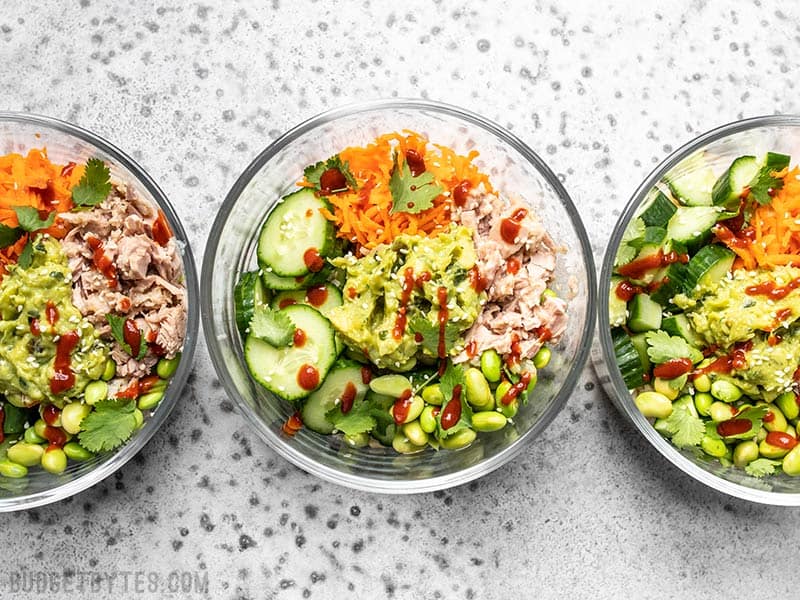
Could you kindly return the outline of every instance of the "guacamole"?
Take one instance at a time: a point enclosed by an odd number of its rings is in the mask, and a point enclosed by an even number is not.
[[[351,256],[333,259],[332,263],[346,271],[346,280],[343,287],[343,305],[330,311],[329,318],[347,346],[366,355],[378,367],[399,371],[410,370],[419,359],[433,361],[443,345],[446,356],[464,348],[453,337],[468,329],[476,319],[481,309],[481,296],[471,284],[469,272],[476,264],[476,254],[471,231],[465,227],[452,225],[449,229],[432,238],[405,234],[396,236],[390,245],[381,245],[362,258]],[[443,339],[439,341],[440,319],[444,315],[446,319]]]
[[[19,264],[10,265],[0,285],[0,390],[13,405],[28,406],[41,402],[49,402],[62,406],[65,399],[78,396],[89,381],[99,379],[104,370],[108,349],[98,338],[94,328],[80,313],[71,302],[71,272],[59,242],[47,236],[38,236],[33,243],[30,266],[24,267]],[[55,370],[54,364],[59,338],[73,330],[80,337],[70,355],[69,366],[75,377],[74,384],[62,393],[54,394],[50,389]]]

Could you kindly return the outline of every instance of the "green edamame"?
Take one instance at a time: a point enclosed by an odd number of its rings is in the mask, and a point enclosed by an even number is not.
[[[390,396],[394,398],[398,398],[407,390],[412,388],[411,383],[407,377],[397,374],[388,374],[372,379],[368,386],[376,393]]]
[[[758,444],[750,439],[739,443],[735,448],[733,452],[733,461],[736,466],[742,468],[744,467],[754,460],[758,458],[759,454]]]
[[[423,431],[427,433],[433,433],[436,429],[437,423],[435,413],[435,407],[428,405],[424,407],[424,408],[419,418],[420,425]]]
[[[106,362],[103,373],[101,376],[102,380],[107,382],[114,378],[116,371],[116,364],[114,360],[109,358]]]
[[[77,402],[73,402],[64,406],[61,413],[62,427],[66,432],[74,435],[80,432],[80,427],[83,420],[91,411],[91,406]],[[105,382],[101,382],[105,386]]]
[[[44,452],[44,448],[40,445],[23,442],[19,442],[9,447],[7,454],[8,460],[20,465],[27,467],[31,467],[40,464],[41,458]]]
[[[740,399],[743,395],[742,390],[732,383],[726,380],[719,379],[712,382],[710,390],[710,394],[714,397],[724,402],[731,403]]]
[[[800,445],[797,445],[784,456],[782,464],[782,469],[784,473],[790,476],[796,476],[800,475]]]
[[[777,459],[783,457],[788,453],[789,449],[784,448],[772,445],[765,439],[759,443],[759,451],[761,455],[767,458],[773,459]]]
[[[68,459],[76,461],[83,461],[88,460],[95,455],[76,442],[72,441],[64,445],[63,450]]]
[[[408,423],[417,419],[424,409],[425,403],[420,396],[413,396],[406,417],[401,424]],[[394,419],[394,406],[392,406],[389,411]]]
[[[508,380],[503,380],[497,387],[495,391],[495,403],[496,407],[502,409],[503,405],[502,403],[502,399],[508,392],[511,389],[512,385]]]
[[[541,295],[541,300],[544,301],[544,299],[549,298],[557,298],[557,295],[555,291],[547,287]]]
[[[706,373],[702,373],[694,379],[694,387],[697,392],[706,393],[710,392],[711,386],[711,381],[710,377]]]
[[[764,428],[768,431],[785,431],[787,426],[787,421],[781,410],[774,405],[770,404],[767,405],[768,411],[764,418],[763,423]]]
[[[653,382],[654,390],[671,400],[675,400],[680,395],[680,388],[674,388],[671,384],[672,380],[656,377]]]
[[[782,394],[774,401],[776,406],[781,410],[785,417],[789,420],[797,419],[800,414],[800,405],[798,405],[798,399],[793,392],[786,392]]]
[[[519,400],[516,398],[507,404],[503,404],[500,402],[497,409],[506,419],[511,419],[516,416],[519,408]]]
[[[440,384],[436,383],[436,384],[429,385],[422,389],[421,395],[425,403],[438,406],[444,404],[444,396],[441,390]]]
[[[180,360],[181,355],[179,353],[170,359],[161,358],[157,364],[156,369],[157,375],[162,379],[168,379],[172,377],[177,370]]]
[[[60,474],[66,469],[67,463],[67,457],[63,449],[55,447],[53,448],[48,448],[41,457],[41,465],[43,469],[53,474]]]
[[[356,434],[345,434],[343,437],[343,442],[350,447],[355,448],[359,448],[366,447],[369,443],[369,434],[365,432],[361,432]]]
[[[404,424],[401,429],[406,438],[415,446],[425,446],[428,441],[428,433],[423,430],[419,421],[417,420]]]
[[[707,454],[713,457],[720,458],[725,456],[727,452],[727,445],[720,439],[708,436],[704,436],[701,442],[701,449]]]
[[[552,355],[551,350],[546,346],[544,346],[534,355],[533,360],[534,366],[538,369],[542,369],[546,367],[549,363]]]
[[[24,466],[6,459],[0,460],[0,475],[9,478],[21,478],[26,476],[29,470]]]
[[[33,427],[28,427],[25,431],[23,435],[23,440],[28,443],[33,444],[41,444],[47,441],[46,439],[38,435]]]
[[[718,401],[714,401],[708,408],[708,414],[712,421],[717,423],[731,419],[735,413],[735,409],[730,405],[726,403]]]
[[[133,414],[135,421],[135,425],[136,429],[142,428],[144,421],[144,417],[142,411],[137,408],[133,410]]]
[[[108,398],[108,384],[102,380],[96,380],[98,381],[93,381],[86,385],[84,392],[84,401],[90,406]]]
[[[489,410],[474,413],[472,419],[472,426],[476,431],[489,432],[500,430],[507,424],[507,418],[501,413],[496,411]]]
[[[697,411],[700,415],[705,416],[709,416],[709,410],[714,401],[713,396],[706,392],[697,392],[694,397],[694,404]]]
[[[500,381],[502,374],[502,360],[496,350],[490,349],[483,352],[480,359],[480,368],[485,378],[490,382],[494,383]]]
[[[34,424],[32,428],[37,436],[46,442],[46,438],[44,434],[47,425],[44,420],[38,419]]]
[[[477,438],[477,433],[472,429],[464,428],[449,436],[440,440],[441,447],[448,449],[456,449],[465,447],[472,443]]]
[[[164,397],[164,390],[157,390],[155,391],[151,391],[139,397],[137,404],[138,408],[143,411],[155,408]]]
[[[662,394],[652,391],[646,391],[637,395],[634,401],[637,407],[644,416],[650,418],[666,418],[671,415],[673,408],[671,400]]]
[[[493,407],[494,403],[489,385],[481,370],[471,366],[465,373],[465,389],[466,399],[469,404],[478,410],[487,410]]]
[[[395,451],[402,454],[412,454],[420,452],[425,449],[425,446],[419,446],[412,443],[401,431],[397,431],[392,440],[392,446]]]

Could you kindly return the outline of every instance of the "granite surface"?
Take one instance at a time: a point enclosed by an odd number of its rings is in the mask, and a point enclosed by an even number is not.
[[[542,155],[564,182],[587,225],[598,263],[619,211],[642,178],[672,150],[712,127],[746,116],[800,112],[796,82],[800,14],[792,3],[750,2],[497,2],[493,1],[313,2],[283,0],[203,3],[81,0],[73,2],[5,3],[0,14],[0,108],[47,114],[93,130],[132,154],[161,185],[185,222],[199,263],[214,215],[229,187],[253,157],[287,128],[323,110],[362,99],[397,96],[431,98],[464,106],[509,128]],[[319,481],[288,464],[255,437],[219,386],[204,346],[199,345],[193,377],[172,417],[137,458],[103,483],[68,500],[28,512],[0,515],[0,598],[614,598],[797,597],[799,511],[761,506],[723,496],[698,484],[662,460],[612,407],[588,365],[566,409],[518,460],[473,483],[443,492],[406,497],[373,496]]]

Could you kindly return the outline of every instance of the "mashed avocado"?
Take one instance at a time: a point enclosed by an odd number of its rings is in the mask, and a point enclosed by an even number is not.
[[[31,264],[26,268],[18,264],[10,266],[0,285],[0,390],[13,405],[27,406],[44,401],[62,405],[65,397],[76,397],[82,392],[88,382],[101,376],[108,352],[107,348],[98,338],[93,326],[85,320],[71,302],[71,272],[59,242],[43,235],[33,242]],[[74,330],[81,337],[71,354],[70,366],[75,376],[74,385],[62,394],[55,395],[51,392],[50,383],[53,377],[57,343],[61,335]],[[48,314],[54,323],[49,323]],[[39,335],[35,335],[38,326]]]
[[[470,327],[480,312],[480,296],[470,284],[469,270],[475,266],[476,255],[471,233],[466,227],[452,226],[449,230],[431,238],[414,235],[398,235],[390,245],[381,245],[361,259],[351,256],[335,259],[330,262],[346,271],[346,279],[343,289],[343,305],[331,310],[329,318],[347,346],[368,356],[378,367],[401,371],[411,369],[419,359],[433,359],[437,358],[439,315],[446,314],[448,323],[445,352],[452,354],[459,345],[452,340],[452,331],[461,333]],[[446,294],[445,313],[441,313],[441,287]],[[405,323],[402,315],[405,304]]]
[[[744,391],[752,396],[762,396],[769,399],[790,388],[793,382],[792,377],[800,361],[800,334],[793,325],[800,316],[800,288],[792,290],[782,298],[772,299],[762,293],[747,293],[747,287],[773,284],[779,288],[800,277],[800,268],[779,265],[772,270],[749,271],[741,269],[707,289],[696,289],[692,297],[676,296],[674,303],[685,310],[688,318],[696,331],[708,345],[727,351],[740,342],[751,342],[752,347],[745,353],[747,368],[732,371],[732,376]]]

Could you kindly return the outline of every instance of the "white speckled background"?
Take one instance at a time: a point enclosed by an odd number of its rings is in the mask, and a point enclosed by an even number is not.
[[[252,158],[283,131],[323,110],[353,101],[390,96],[423,97],[461,105],[505,125],[541,154],[561,177],[588,226],[598,264],[617,215],[641,179],[671,151],[705,130],[744,116],[799,112],[797,83],[800,12],[769,2],[447,2],[310,2],[283,0],[194,3],[85,1],[5,3],[0,14],[0,108],[47,114],[93,130],[132,154],[161,185],[185,222],[199,263],[214,215],[229,187]],[[544,435],[515,462],[470,485],[435,494],[399,498],[362,494],[320,482],[291,466],[257,440],[222,392],[202,344],[192,379],[177,410],[144,451],[107,481],[69,500],[35,510],[0,516],[0,598],[617,598],[797,597],[800,512],[739,502],[702,487],[666,463],[615,411],[587,367],[569,404]],[[29,589],[14,594],[15,576],[25,572]]]

